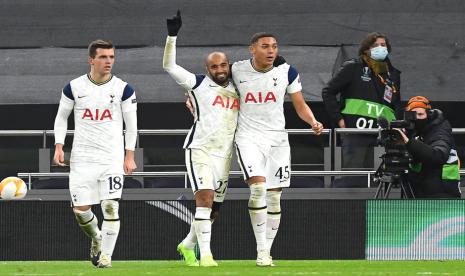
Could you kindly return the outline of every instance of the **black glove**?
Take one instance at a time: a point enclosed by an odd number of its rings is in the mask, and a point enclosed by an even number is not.
[[[273,63],[273,66],[276,67],[285,63],[286,63],[286,61],[283,56],[278,55],[275,59]]]
[[[182,25],[180,10],[178,10],[176,16],[170,19],[167,19],[167,23],[168,35],[171,36],[177,36],[178,33]]]

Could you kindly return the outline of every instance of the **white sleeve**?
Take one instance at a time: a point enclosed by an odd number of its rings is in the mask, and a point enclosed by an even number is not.
[[[137,103],[136,94],[133,88],[129,85],[127,85],[124,90],[122,99],[121,108],[123,113],[134,111],[138,110],[137,109]]]
[[[181,86],[187,90],[191,90],[192,88],[196,86],[197,80],[196,75],[188,71],[182,67],[176,64],[176,37],[168,36],[166,42],[163,59],[163,69]]]
[[[126,127],[125,140],[125,149],[128,150],[134,151],[135,149],[137,137],[137,112],[136,110],[132,110],[127,112],[123,112],[123,119],[125,123]]]
[[[68,118],[72,111],[74,106],[74,101],[66,96],[63,92],[62,94],[57,114],[55,119],[54,126],[54,130],[55,144],[64,144],[66,135],[67,129]]]

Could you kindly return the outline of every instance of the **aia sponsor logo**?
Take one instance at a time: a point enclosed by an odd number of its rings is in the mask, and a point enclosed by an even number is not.
[[[212,105],[215,106],[220,106],[223,108],[231,109],[232,110],[234,109],[239,110],[240,108],[239,99],[235,98],[223,97],[219,95],[217,95]]]
[[[109,109],[104,109],[103,111],[98,109],[95,109],[95,111],[90,110],[87,107],[83,114],[82,119],[89,120],[101,121],[106,120],[112,120],[112,115]]]
[[[255,93],[251,92],[248,92],[245,97],[245,103],[260,103],[275,102],[277,101],[276,98],[275,94],[271,91],[269,92],[259,92]]]

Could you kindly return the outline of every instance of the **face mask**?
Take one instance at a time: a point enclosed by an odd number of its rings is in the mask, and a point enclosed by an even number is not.
[[[424,119],[417,119],[415,122],[415,130],[418,132],[422,132],[424,128],[425,128],[428,123],[428,119],[426,118]]]
[[[371,58],[378,61],[382,61],[387,57],[388,53],[388,51],[386,47],[380,46],[375,47],[370,49],[370,54]]]

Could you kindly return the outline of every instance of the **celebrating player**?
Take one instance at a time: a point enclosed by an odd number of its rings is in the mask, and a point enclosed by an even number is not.
[[[72,200],[73,210],[80,227],[92,239],[90,253],[92,263],[99,268],[111,267],[111,257],[114,250],[120,227],[118,210],[124,181],[123,174],[131,174],[136,168],[134,153],[137,135],[137,109],[136,96],[133,88],[125,82],[110,73],[115,60],[115,48],[110,41],[97,40],[90,43],[88,48],[90,72],[73,80],[64,87],[54,125],[55,141],[54,163],[61,166],[65,166],[63,147],[67,129],[67,119],[74,108],[75,130],[70,165],[69,187]],[[104,219],[101,231],[98,227],[98,221],[91,208],[95,204],[101,204]],[[126,126],[125,142],[123,140],[123,120]]]
[[[316,120],[311,110],[305,101],[301,92],[302,88],[298,72],[287,63],[274,67],[273,64],[278,54],[277,40],[273,34],[265,33],[257,33],[252,37],[249,49],[253,59],[236,62],[232,67],[232,76],[240,95],[241,107],[239,114],[238,125],[235,139],[238,158],[244,177],[250,188],[249,209],[251,221],[257,244],[257,256],[256,265],[261,266],[274,266],[270,255],[271,247],[279,227],[281,215],[280,199],[283,187],[290,187],[290,150],[287,133],[285,129],[285,120],[283,111],[284,95],[288,93],[300,118],[312,126],[313,130],[319,135],[323,129],[322,124]]]
[[[236,129],[239,104],[238,94],[234,86],[229,79],[230,73],[228,57],[223,52],[213,52],[208,55],[205,62],[207,75],[195,75],[176,64],[176,41],[178,32],[182,24],[179,10],[176,16],[167,20],[168,35],[164,52],[163,67],[177,83],[190,92],[190,99],[195,105],[194,117],[195,121],[184,143],[186,165],[196,202],[195,218],[191,225],[190,231],[183,241],[178,245],[177,250],[183,255],[188,266],[218,266],[212,256],[210,245],[212,224],[210,220],[216,217],[220,206],[223,201],[227,187],[234,134]],[[201,258],[199,265],[194,250],[195,243],[199,244]]]

